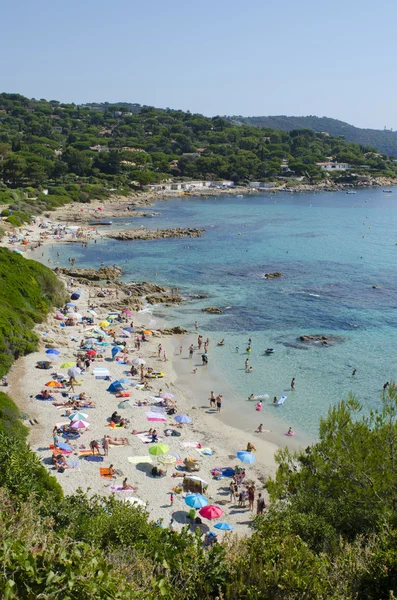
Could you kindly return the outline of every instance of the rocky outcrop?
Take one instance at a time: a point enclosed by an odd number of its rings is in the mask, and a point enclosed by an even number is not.
[[[220,309],[215,307],[209,307],[201,309],[202,311],[203,312],[211,314],[221,314],[224,312]]]
[[[187,330],[180,326],[175,326],[171,328],[165,328],[159,331],[164,335],[185,334],[189,333],[188,332]]]
[[[179,304],[183,302],[183,298],[181,296],[175,295],[161,294],[163,295],[156,295],[146,296],[146,301],[150,304],[152,305],[161,303],[172,304]]]
[[[314,335],[303,335],[298,338],[300,342],[305,344],[309,344],[325,346],[330,346],[334,345],[339,342],[343,341],[342,337],[330,335],[316,334]]]
[[[145,282],[132,282],[122,285],[122,289],[128,293],[131,292],[131,296],[146,296],[150,294],[163,294],[167,292],[167,288],[163,287],[163,286],[143,281]]]
[[[106,234],[109,238],[122,241],[131,240],[148,240],[168,238],[174,238],[189,237],[193,238],[200,237],[205,230],[204,229],[190,228],[176,228],[151,230],[140,228],[132,229],[127,230],[110,232]]]
[[[189,294],[189,298],[192,299],[205,299],[209,297],[207,294]]]
[[[98,269],[91,269],[67,268],[56,268],[55,271],[56,274],[63,274],[75,278],[94,281],[111,280],[117,279],[122,275],[122,270],[120,267],[113,265],[115,266],[105,266]]]

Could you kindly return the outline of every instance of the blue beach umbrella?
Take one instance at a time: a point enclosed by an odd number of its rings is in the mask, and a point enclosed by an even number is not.
[[[117,346],[115,347],[113,347],[111,351],[113,359],[114,357],[115,359],[115,357],[120,350],[121,349]]]
[[[234,530],[234,526],[225,522],[220,522],[215,525],[214,524],[214,528],[225,531],[229,531]]]
[[[250,452],[244,451],[240,451],[236,453],[237,458],[242,462],[246,464],[251,464],[255,463],[256,459],[254,455]]]
[[[203,495],[199,494],[189,494],[185,499],[185,503],[189,506],[196,509],[202,508],[208,505],[208,500]]]
[[[176,416],[175,419],[178,423],[187,424],[191,423],[192,422],[192,418],[185,414],[181,414]]]
[[[51,348],[47,350],[46,349],[46,354],[49,355],[60,355],[60,351],[56,349],[52,348]]]
[[[124,389],[120,382],[117,380],[113,382],[112,382],[108,388],[106,390],[112,393],[118,393],[116,392],[124,391]]]

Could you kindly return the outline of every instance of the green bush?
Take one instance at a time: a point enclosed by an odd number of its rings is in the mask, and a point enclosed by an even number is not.
[[[8,209],[3,209],[0,214],[1,217],[6,217],[10,215],[10,210]]]
[[[23,220],[19,217],[15,215],[11,215],[6,218],[6,222],[7,222],[11,224],[15,227],[18,227],[22,225],[23,224]]]

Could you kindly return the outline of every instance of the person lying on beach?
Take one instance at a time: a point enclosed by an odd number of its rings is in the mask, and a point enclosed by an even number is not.
[[[135,489],[131,485],[127,483],[127,478],[125,478],[122,483],[122,489],[125,490],[131,490]]]
[[[61,454],[62,455],[58,455],[54,458],[55,462],[55,467],[57,471],[63,470],[70,467],[67,462],[64,456]]]
[[[116,437],[105,436],[107,439],[108,444],[115,445],[129,445],[129,441],[128,438]]]

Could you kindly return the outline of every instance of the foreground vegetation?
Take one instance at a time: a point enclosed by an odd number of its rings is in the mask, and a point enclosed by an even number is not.
[[[395,163],[366,144],[360,146],[335,137],[327,137],[308,129],[286,132],[268,127],[260,128],[244,124],[237,125],[227,119],[219,117],[210,118],[187,112],[126,104],[103,104],[79,106],[55,101],[31,100],[20,95],[2,93],[0,99],[0,205],[10,205],[13,214],[3,213],[13,225],[28,220],[30,216],[73,201],[88,202],[94,198],[102,199],[113,193],[128,194],[148,184],[181,178],[215,180],[227,179],[241,185],[248,182],[301,177],[310,182],[319,181],[325,176],[317,164],[332,157],[337,161],[351,163],[356,174],[336,174],[343,179],[354,183],[360,174],[395,176],[397,170]]]
[[[230,536],[210,550],[203,550],[201,539],[186,529],[178,534],[151,521],[145,510],[127,505],[113,498],[89,497],[79,492],[65,498],[59,485],[26,444],[27,429],[22,425],[18,408],[6,394],[0,393],[0,558],[0,597],[5,598],[85,600],[100,598],[156,600],[162,598],[173,600],[264,600],[390,600],[397,589],[397,388],[391,385],[379,412],[365,416],[358,401],[351,397],[330,410],[327,418],[321,421],[318,443],[294,454],[280,449],[276,457],[279,467],[275,478],[264,483],[272,500],[264,515],[255,519],[251,538],[240,539]],[[64,301],[62,289],[49,269],[6,250],[0,250],[0,308],[3,374],[14,357],[34,349],[36,341],[32,336],[32,326],[45,316],[51,304]]]

